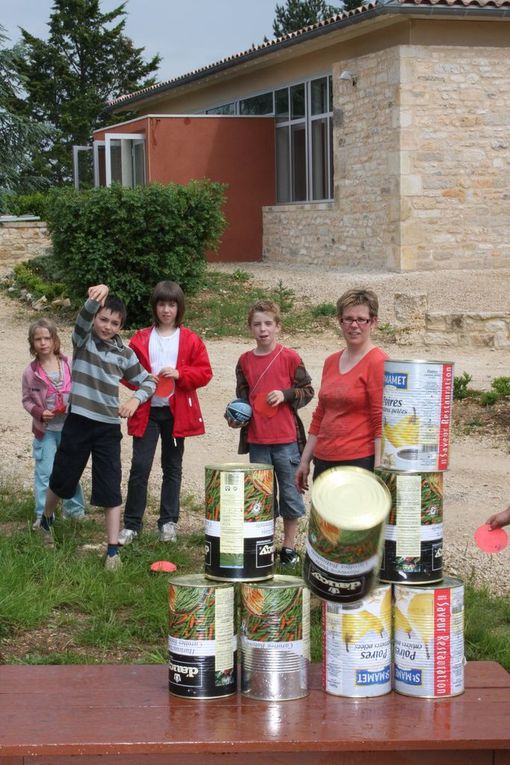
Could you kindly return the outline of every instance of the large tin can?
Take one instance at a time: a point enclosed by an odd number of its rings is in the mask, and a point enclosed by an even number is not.
[[[308,673],[310,658],[310,594],[300,577],[277,575],[270,581],[262,583],[245,583],[241,585],[241,627],[242,693],[256,699],[281,701],[299,698],[308,695]]]
[[[390,470],[443,471],[448,469],[450,424],[453,398],[453,364],[449,362],[412,360],[385,360],[384,365],[382,453],[381,466]]]
[[[383,695],[391,691],[391,657],[392,647],[391,636],[392,610],[390,585],[382,585],[375,588],[367,598],[352,604],[323,603],[324,652],[323,657],[323,689],[330,694],[351,697],[371,697]]]
[[[455,696],[464,692],[464,640],[463,636],[464,594],[463,582],[446,577],[440,585],[423,588],[412,588],[395,584],[394,617],[394,689],[401,694],[426,698],[437,698]]]
[[[334,602],[353,602],[367,596],[377,582],[384,536],[384,527],[391,505],[390,493],[381,478],[362,468],[347,466],[327,470],[318,477],[312,488],[312,503],[304,564],[304,578],[311,591],[321,598]]]
[[[387,582],[415,585],[426,584],[442,581],[443,539],[443,473],[403,473],[380,470],[379,474],[389,489],[392,499],[392,505],[389,518],[385,530],[385,539],[380,574],[380,579]]]
[[[169,658],[169,690],[173,694],[185,697],[206,699],[227,696],[237,692],[237,637],[235,627],[235,588],[233,584],[211,582],[200,574],[171,578],[169,585],[169,636],[168,640]]]
[[[205,574],[208,578],[226,581],[258,581],[272,578],[274,571],[274,525],[273,466],[264,464],[229,463],[205,467],[205,531],[206,537]]]

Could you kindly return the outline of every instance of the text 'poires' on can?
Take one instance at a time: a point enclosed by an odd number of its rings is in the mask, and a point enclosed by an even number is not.
[[[308,695],[308,673],[310,658],[310,594],[300,577],[277,575],[270,581],[262,583],[242,583],[241,588],[241,631],[242,694],[256,699],[281,701],[299,698]]]
[[[449,438],[453,396],[453,364],[449,362],[412,360],[392,360],[384,361],[383,408],[383,421],[381,466],[390,470],[443,471],[448,468],[449,454]]]
[[[464,613],[464,587],[461,581],[446,577],[438,586],[412,588],[396,584],[394,590],[394,689],[401,694],[427,698],[438,698],[460,695],[464,690],[464,639],[463,635]]]
[[[323,607],[324,650],[323,655],[323,686],[325,691],[331,694],[350,697],[371,697],[383,695],[391,691],[392,636],[391,632],[392,614],[392,597],[390,585],[382,585],[374,588],[370,595],[356,603],[344,604],[324,602]]]
[[[185,697],[205,699],[227,696],[236,692],[237,682],[237,637],[235,629],[235,588],[233,584],[211,582],[201,575],[191,575],[171,578],[169,585],[169,635],[168,639],[169,659],[169,690],[173,694]]]
[[[391,505],[390,493],[380,478],[363,468],[348,466],[333,468],[322,473],[313,483],[311,508],[304,566],[304,578],[313,593],[322,598],[334,602],[353,602],[368,595],[377,582],[383,541],[384,527]]]
[[[392,499],[392,505],[389,518],[385,530],[385,539],[380,574],[380,579],[387,582],[415,585],[442,581],[443,539],[443,473],[405,473],[380,470],[378,473],[389,489]]]
[[[205,531],[206,537],[205,574],[208,578],[225,581],[259,581],[273,577],[274,561],[274,524],[273,469],[271,465],[252,463],[229,463],[225,464],[205,466]]]

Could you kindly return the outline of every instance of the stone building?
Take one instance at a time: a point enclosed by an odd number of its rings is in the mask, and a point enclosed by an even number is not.
[[[223,260],[266,259],[353,269],[399,271],[510,266],[510,0],[378,0],[179,77],[118,98],[109,107],[117,116],[135,109],[139,117],[94,134],[96,184],[117,180],[130,185],[154,180],[179,181],[203,175],[228,182],[226,214],[235,237],[226,235],[218,256]],[[183,155],[189,159],[183,175],[176,176],[173,169]],[[196,168],[192,158],[207,148]],[[249,223],[249,241],[241,233]],[[202,137],[208,119],[208,136]]]

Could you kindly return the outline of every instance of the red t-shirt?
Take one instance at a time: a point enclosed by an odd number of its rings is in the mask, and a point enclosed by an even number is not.
[[[342,351],[333,354],[327,358],[324,364],[317,406],[313,414],[309,432],[317,437],[317,442],[313,456],[328,461],[339,461],[364,458],[374,454],[374,439],[381,436],[382,426],[382,396],[384,372],[384,362],[388,357],[380,348],[373,348],[347,373],[341,373],[339,364]]]
[[[296,425],[291,406],[286,401],[279,405],[275,416],[268,417],[258,413],[254,403],[254,398],[260,394],[265,395],[274,390],[287,390],[293,386],[296,369],[302,362],[300,356],[293,350],[278,344],[270,354],[260,356],[251,351],[243,353],[239,360],[239,364],[249,386],[249,399],[253,412],[248,428],[247,439],[248,443],[261,444],[282,444],[296,442]]]

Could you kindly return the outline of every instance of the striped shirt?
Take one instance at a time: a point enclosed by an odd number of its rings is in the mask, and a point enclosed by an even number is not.
[[[94,318],[101,305],[96,300],[88,299],[78,315],[72,336],[73,348],[72,381],[70,400],[71,411],[75,414],[97,421],[116,424],[120,422],[119,413],[119,384],[122,379],[139,388],[132,394],[142,403],[148,400],[155,390],[156,382],[142,366],[133,350],[125,345],[119,335],[115,335],[110,341],[103,341],[94,332],[92,327]]]

